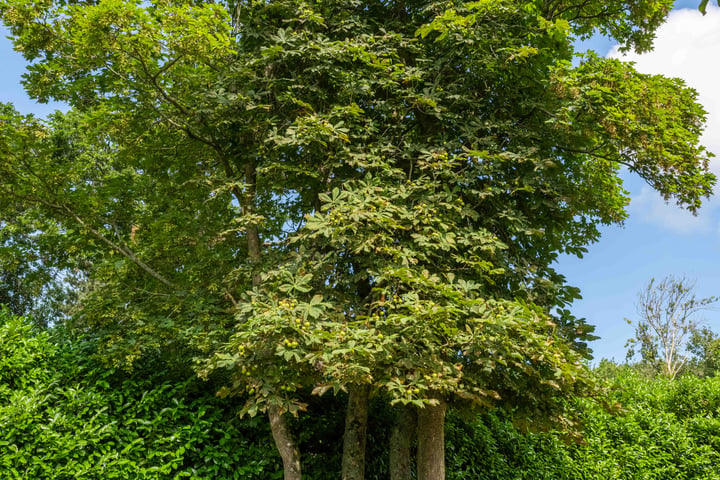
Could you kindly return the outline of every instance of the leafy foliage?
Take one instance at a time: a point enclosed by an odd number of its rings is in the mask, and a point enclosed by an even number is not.
[[[622,405],[619,416],[593,402],[581,400],[578,404],[585,428],[582,442],[566,444],[554,433],[522,434],[512,424],[511,419],[498,410],[473,420],[452,417],[448,425],[448,478],[513,479],[579,479],[596,478],[619,479],[653,478],[720,479],[718,460],[720,454],[720,422],[717,417],[720,386],[716,378],[704,379],[686,375],[673,381],[664,377],[649,378],[638,373],[636,369],[604,361],[596,372],[609,381],[612,387],[605,401]]]
[[[227,405],[215,399],[210,390],[188,374],[177,375],[151,364],[130,374],[106,368],[92,359],[94,347],[92,343],[53,340],[47,332],[37,333],[27,321],[4,312],[0,324],[0,446],[0,476],[7,479],[188,478],[276,478],[270,473],[280,469],[266,427],[255,421],[240,423]]]
[[[586,446],[578,448],[575,458],[579,464],[576,470],[580,478],[596,477],[609,478],[696,478],[711,479],[720,477],[717,465],[720,451],[717,439],[720,432],[720,423],[716,417],[720,390],[716,379],[701,379],[691,376],[684,376],[674,381],[665,377],[649,378],[641,375],[628,366],[617,367],[608,363],[604,368],[616,371],[610,375],[616,390],[610,399],[622,403],[623,413],[617,417],[612,417],[593,406],[587,405]]]
[[[711,329],[707,326],[703,326],[692,332],[687,347],[688,352],[692,354],[688,370],[694,374],[701,377],[712,376],[716,375],[720,370],[720,337]]]
[[[79,341],[35,329],[31,323],[3,312],[0,329],[0,475],[7,479],[184,478],[270,479],[281,478],[279,461],[272,447],[267,427],[256,419],[238,420],[230,403],[217,399],[208,384],[200,384],[182,372],[163,369],[161,362],[139,364],[133,373],[107,369],[93,360],[95,344],[86,339]],[[596,373],[613,384],[606,401],[622,403],[622,414],[613,416],[593,402],[581,401],[577,406],[586,428],[583,443],[564,443],[557,433],[523,433],[514,426],[512,413],[498,409],[475,416],[451,414],[446,424],[448,479],[569,479],[604,478],[615,479],[658,478],[714,479],[720,477],[720,419],[720,379],[684,376],[672,381],[661,376],[652,380],[637,373],[636,369],[604,362]],[[339,470],[343,397],[307,397],[312,411],[323,413],[299,418],[295,424],[305,456],[304,466],[314,480],[335,479]],[[372,405],[367,474],[368,479],[387,478],[387,425],[391,420],[388,403],[379,398]]]
[[[195,362],[201,376],[229,375],[221,394],[242,396],[245,413],[296,414],[308,406],[308,395],[372,385],[388,402],[427,406],[444,399],[469,407],[509,406],[531,426],[574,425],[564,414],[566,397],[591,391],[594,383],[584,364],[593,329],[566,308],[580,295],[552,267],[559,253],[582,254],[599,236],[598,225],[623,222],[627,198],[618,175],[622,165],[637,173],[664,196],[695,212],[716,181],[708,171],[709,154],[698,142],[706,114],[680,80],[638,74],[630,64],[589,55],[574,67],[573,40],[600,30],[628,47],[646,51],[669,8],[668,1],[611,2],[427,1],[381,2],[276,0],[268,2],[108,1],[86,2],[2,0],[0,14],[29,61],[25,87],[35,98],[67,101],[74,109],[41,122],[4,108],[0,128],[3,221],[37,221],[64,249],[88,279],[71,326],[92,332],[107,363],[127,366],[157,355],[169,364]]]

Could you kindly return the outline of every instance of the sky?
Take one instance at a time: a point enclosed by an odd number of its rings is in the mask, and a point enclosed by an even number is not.
[[[596,361],[603,358],[625,361],[625,342],[633,335],[634,327],[624,319],[637,320],[636,307],[637,295],[653,277],[659,279],[667,275],[684,276],[695,281],[697,297],[720,295],[720,198],[712,197],[696,216],[666,203],[637,177],[625,176],[625,187],[630,193],[629,218],[624,225],[603,228],[601,241],[590,246],[589,251],[582,259],[564,256],[557,263],[557,270],[565,275],[569,284],[580,287],[583,297],[570,308],[574,313],[596,326],[596,332],[601,338],[591,344]],[[709,113],[706,131],[702,139],[704,145],[720,157],[720,89],[716,86],[720,78],[720,7],[709,6],[707,16],[702,16],[697,10],[698,0],[680,0],[658,33],[654,51],[643,55],[631,54],[624,59],[635,62],[639,72],[683,78],[688,85],[698,91],[700,101]],[[13,103],[20,112],[44,116],[63,106],[59,104],[37,104],[27,97],[20,83],[25,64],[21,56],[12,50],[7,31],[0,27],[0,101]],[[597,37],[577,45],[579,49],[591,49],[602,55],[620,57],[612,41]],[[703,313],[707,325],[720,333],[720,307]],[[716,174],[720,174],[720,159],[715,159],[711,168]]]
[[[606,358],[624,362],[626,353],[625,343],[634,334],[634,327],[624,320],[637,321],[637,296],[653,277],[659,279],[668,275],[685,276],[696,283],[696,292],[699,298],[720,295],[720,199],[717,194],[705,204],[697,216],[666,202],[648,186],[636,177],[625,175],[625,187],[630,193],[629,217],[624,226],[603,227],[600,241],[590,246],[589,251],[582,259],[562,256],[557,265],[557,270],[565,275],[569,284],[580,288],[583,298],[573,304],[571,309],[575,315],[586,318],[601,339],[591,344],[596,360]],[[599,54],[636,62],[635,67],[639,72],[683,78],[687,85],[697,90],[700,102],[708,112],[707,126],[701,142],[720,157],[720,89],[716,87],[720,76],[720,8],[711,6],[704,17],[697,10],[698,1],[690,0],[678,4],[658,32],[653,51],[642,55],[632,54],[622,57],[613,43],[605,39],[596,38],[582,44],[583,48],[593,49]],[[720,307],[703,312],[701,319],[716,332],[720,332]],[[720,175],[720,159],[715,158],[711,166],[711,171]]]

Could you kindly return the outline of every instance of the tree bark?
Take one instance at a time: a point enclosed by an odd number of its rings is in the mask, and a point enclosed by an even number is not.
[[[267,412],[274,441],[283,463],[284,480],[301,480],[301,473],[300,454],[298,445],[290,430],[285,413],[276,407],[270,407]],[[250,161],[245,166],[245,178],[246,188],[242,206],[244,214],[252,214],[255,209],[257,186],[257,170],[254,162]],[[259,230],[256,224],[250,224],[247,229],[247,235],[248,257],[254,269],[256,269],[262,258],[261,244]],[[257,287],[261,285],[261,275],[255,270],[252,274],[252,287]]]
[[[413,437],[416,429],[417,419],[414,408],[409,406],[401,406],[396,409],[395,421],[391,432],[389,457],[390,480],[411,480],[411,448]]]
[[[286,415],[276,407],[271,407],[268,411],[272,435],[276,446],[283,462],[284,480],[301,480],[301,471],[300,456],[297,444],[289,428]]]
[[[445,401],[438,397],[439,405],[426,405],[425,408],[418,409],[418,429],[417,434],[418,438],[417,457],[417,480],[445,480],[444,426],[446,407]]]
[[[365,472],[366,445],[370,386],[366,385],[350,386],[345,422],[342,464],[342,480],[363,480]]]

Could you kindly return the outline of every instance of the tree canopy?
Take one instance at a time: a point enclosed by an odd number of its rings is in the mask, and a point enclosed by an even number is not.
[[[268,412],[288,478],[300,478],[300,463],[287,428],[285,413],[303,411],[309,394],[370,389],[393,404],[417,406],[420,413],[443,407],[509,405],[528,425],[573,424],[564,411],[563,397],[589,390],[592,382],[584,364],[593,328],[571,314],[567,306],[580,295],[552,267],[559,253],[582,254],[599,236],[598,225],[624,221],[628,199],[619,176],[621,167],[638,174],[667,199],[696,212],[716,181],[707,169],[711,154],[698,144],[706,114],[682,80],[640,74],[629,64],[586,53],[576,65],[573,41],[599,31],[614,37],[625,49],[647,50],[672,4],[665,0],[630,2],[415,1],[301,1],[237,2],[100,0],[86,2],[1,0],[0,15],[11,30],[16,47],[30,62],[24,85],[36,99],[66,101],[73,110],[41,121],[4,107],[0,121],[0,208],[5,224],[35,221],[46,234],[37,240],[88,278],[71,325],[97,335],[104,358],[125,366],[144,355],[162,355],[169,361],[194,361],[202,376],[230,374],[222,393],[241,396],[246,413]]]

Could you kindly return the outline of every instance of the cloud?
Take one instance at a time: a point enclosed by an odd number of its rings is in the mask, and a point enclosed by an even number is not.
[[[699,101],[708,112],[706,130],[700,141],[711,151],[720,156],[720,89],[716,86],[720,77],[720,8],[711,6],[705,16],[694,10],[684,9],[671,12],[667,22],[658,30],[654,50],[641,55],[634,53],[620,54],[615,46],[607,56],[634,62],[637,70],[644,73],[683,78],[688,86],[697,90]],[[698,218],[672,204],[668,205],[650,187],[644,186],[638,191],[632,193],[631,214],[636,215],[648,222],[662,226],[668,229],[685,233],[709,231],[720,222],[712,219],[720,208],[720,200],[712,199],[701,211]],[[720,177],[720,160],[715,157],[710,169]]]
[[[700,210],[699,215],[695,216],[688,211],[678,207],[673,203],[667,203],[651,186],[643,185],[638,192],[634,193],[631,198],[630,211],[631,217],[636,217],[645,222],[660,226],[666,229],[680,234],[703,233],[712,231],[714,222],[713,218],[717,205],[707,206]]]

